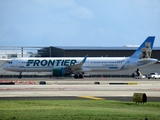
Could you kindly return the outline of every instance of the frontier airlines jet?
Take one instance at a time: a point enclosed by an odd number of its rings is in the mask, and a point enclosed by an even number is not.
[[[32,58],[18,58],[12,59],[7,62],[3,65],[3,69],[10,71],[20,72],[20,77],[22,72],[51,72],[53,76],[62,76],[74,74],[74,78],[83,78],[84,73],[87,72],[103,72],[123,70],[137,68],[155,63],[159,60],[151,58],[151,54],[154,42],[155,37],[153,36],[149,36],[135,52],[134,54],[129,57],[88,57],[88,54],[84,57],[56,57],[50,58],[52,57],[47,58],[43,58],[39,57],[35,58],[31,57]]]

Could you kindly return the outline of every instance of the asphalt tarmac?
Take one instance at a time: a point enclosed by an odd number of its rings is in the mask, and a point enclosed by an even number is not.
[[[127,101],[132,102],[133,100],[133,94],[136,93],[145,93],[147,97],[147,101],[154,102],[154,101],[159,102],[160,100],[160,80],[158,79],[143,79],[121,78],[96,78],[74,79],[70,78],[48,79],[44,78],[37,79],[33,78],[19,79],[15,79],[9,78],[11,79],[0,79],[0,82],[15,82],[15,85],[0,85],[0,100],[84,100],[88,99],[99,100],[110,100]],[[41,80],[46,82],[46,84],[39,84]]]

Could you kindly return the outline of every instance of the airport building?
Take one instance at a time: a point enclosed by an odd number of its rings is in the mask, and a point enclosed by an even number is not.
[[[130,56],[136,51],[138,47],[126,47],[128,46],[122,47],[77,47],[71,47],[73,46],[67,47],[56,47],[50,46],[52,47],[46,47],[38,50],[38,55],[42,57],[83,57],[87,55],[90,57],[126,57]],[[152,56],[150,57],[160,60],[160,47],[154,47],[152,52]]]
[[[89,56],[87,57],[126,57],[130,56],[136,51],[138,47],[125,46],[123,47],[84,47],[76,46],[78,47],[68,46],[67,47],[63,46],[57,47],[53,46],[47,47],[43,46],[39,47],[40,46],[32,47],[26,47],[16,46],[8,47],[10,46],[4,47],[5,46],[0,46],[0,66],[2,66],[7,59],[10,59],[18,57],[83,57],[87,55]],[[92,74],[92,76],[103,76],[101,75],[108,77],[130,77],[133,72],[134,74],[135,70],[136,69],[130,69],[132,70],[128,70],[113,72],[101,72]],[[158,63],[153,65],[152,65],[141,68],[140,67],[140,71],[144,74],[148,74],[151,72],[156,72],[160,73],[160,64]],[[23,75],[21,76],[28,77],[47,77],[52,75],[51,71],[50,73],[30,72],[30,73],[25,72],[21,74]],[[16,77],[20,74],[16,72],[9,72],[2,69],[2,67],[0,67],[0,76],[3,77]],[[152,56],[150,57],[160,60],[160,47],[154,47],[152,51]]]

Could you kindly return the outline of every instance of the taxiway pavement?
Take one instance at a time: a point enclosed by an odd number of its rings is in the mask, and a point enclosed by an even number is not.
[[[148,100],[155,101],[160,101],[160,80],[158,79],[155,80],[151,79],[147,79],[139,80],[141,79],[123,78],[102,78],[88,78],[86,79],[56,79],[21,79],[17,81],[15,85],[0,85],[0,100],[9,99],[20,99],[20,98],[24,99],[28,98],[29,99],[76,99],[82,99],[86,98],[91,99],[109,99],[111,98],[115,100],[127,100],[131,101],[134,93],[144,93],[148,96]],[[42,81],[46,81],[46,85],[40,85],[39,82]],[[37,81],[35,82],[31,82],[34,84],[32,84],[25,81]],[[10,79],[7,81],[11,81],[11,80],[15,81],[18,79]],[[115,84],[117,83],[130,83],[128,84]],[[95,82],[99,82],[99,84],[95,84]],[[3,79],[4,82],[8,79]],[[111,83],[116,83],[114,84],[109,84]]]

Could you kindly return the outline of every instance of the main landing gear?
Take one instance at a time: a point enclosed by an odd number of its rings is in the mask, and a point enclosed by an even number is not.
[[[76,79],[83,78],[84,77],[83,74],[75,74],[74,77]]]

